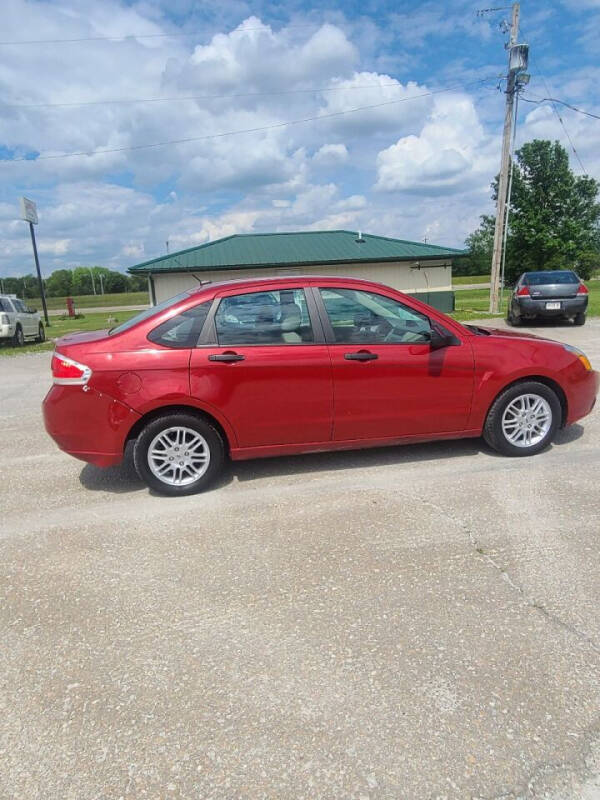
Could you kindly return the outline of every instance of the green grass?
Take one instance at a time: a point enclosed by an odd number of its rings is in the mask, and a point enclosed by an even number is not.
[[[130,305],[142,305],[151,303],[147,291],[139,292],[73,296],[76,311],[87,308],[100,307],[106,307]],[[66,297],[46,297],[48,310],[57,310],[66,309]],[[41,313],[42,309],[41,298],[29,298],[25,301],[28,306],[37,308]]]
[[[481,283],[488,283],[490,280],[490,275],[473,275],[471,276],[453,276],[452,281],[454,286],[474,284]]]
[[[50,317],[51,326],[45,329],[48,340],[44,344],[33,343],[27,343],[21,348],[4,345],[0,346],[0,356],[6,356],[45,351],[54,349],[54,340],[68,333],[105,329],[129,319],[139,312],[133,311],[122,311],[124,312],[100,313],[90,313],[79,319],[67,319],[63,320],[58,317]],[[112,321],[108,323],[108,317],[112,317]]]
[[[492,317],[489,313],[489,289],[474,289],[457,292],[455,296],[456,310],[451,316],[460,321],[466,321],[474,319]],[[600,285],[595,282],[588,282],[589,297],[588,316],[600,316]],[[499,313],[504,317],[506,313],[506,303],[510,295],[510,290],[504,290],[504,302]]]

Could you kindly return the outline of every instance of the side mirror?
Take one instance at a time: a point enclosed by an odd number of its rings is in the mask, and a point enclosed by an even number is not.
[[[456,343],[455,337],[449,333],[442,333],[434,328],[432,328],[430,332],[429,339],[430,347],[431,351],[442,349]]]
[[[27,311],[32,314],[35,313],[37,313],[37,309],[36,308],[28,307]]]

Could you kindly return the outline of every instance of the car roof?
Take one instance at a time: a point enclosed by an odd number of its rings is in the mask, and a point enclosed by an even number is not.
[[[360,286],[392,288],[377,282],[348,276],[314,275],[293,274],[284,276],[267,276],[248,278],[238,278],[226,281],[210,282],[204,282],[200,285],[189,290],[189,294],[196,294],[207,291],[239,288],[244,289],[255,287],[260,288],[267,286],[287,286],[295,284],[313,285],[324,281],[333,284],[355,284]]]

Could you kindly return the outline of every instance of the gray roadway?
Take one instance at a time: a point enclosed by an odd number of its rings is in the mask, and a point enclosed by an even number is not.
[[[101,471],[58,452],[43,430],[38,408],[48,383],[49,353],[2,358],[0,417],[3,444],[0,465],[0,705],[0,798],[31,800],[114,800],[132,798],[332,798],[408,800],[469,798],[587,800],[600,797],[600,491],[600,414],[558,435],[552,450],[531,459],[504,459],[473,441],[249,462],[233,466],[217,487],[206,495],[174,500],[151,495],[127,467]],[[579,328],[536,330],[580,344],[600,366],[600,319]]]

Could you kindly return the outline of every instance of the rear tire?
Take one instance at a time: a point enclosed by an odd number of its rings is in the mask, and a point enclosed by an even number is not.
[[[40,323],[39,328],[38,336],[36,338],[37,343],[41,343],[45,342],[46,337],[45,335],[45,331],[44,327],[42,323]]]
[[[483,437],[490,446],[504,455],[520,457],[534,455],[545,449],[551,442],[560,423],[562,412],[560,401],[555,392],[544,384],[534,381],[523,381],[507,388],[496,399],[490,409],[484,426]]]
[[[13,338],[13,345],[16,347],[20,347],[24,346],[25,341],[23,332],[21,326],[17,324]]]
[[[586,314],[583,312],[579,312],[574,318],[574,325],[579,326],[581,326],[585,324],[586,318]]]
[[[517,327],[521,324],[521,322],[520,318],[514,315],[512,311],[513,310],[509,310],[507,316],[507,322],[510,326]]]
[[[212,483],[222,471],[225,459],[224,443],[219,433],[209,422],[194,414],[182,412],[164,414],[150,421],[139,435],[135,443],[133,457],[136,470],[141,479],[152,489],[162,494],[173,496],[184,496],[202,491]]]

